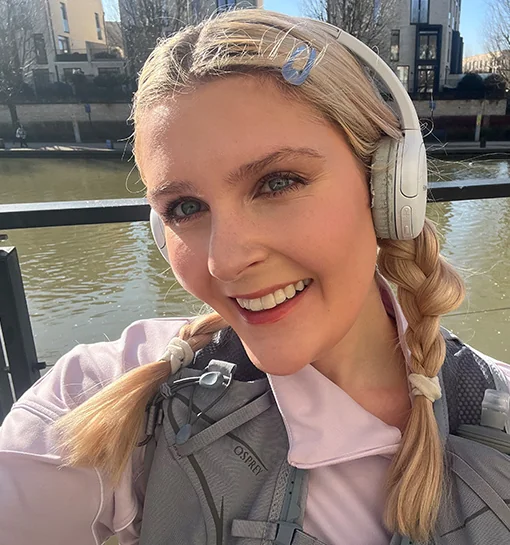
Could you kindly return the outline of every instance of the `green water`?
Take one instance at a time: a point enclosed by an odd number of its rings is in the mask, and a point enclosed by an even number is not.
[[[138,319],[159,316],[182,316],[197,312],[201,306],[178,285],[151,240],[149,225],[145,223],[121,224],[18,230],[9,232],[9,244],[16,246],[19,254],[39,359],[50,364],[76,344],[117,338],[124,327]],[[509,360],[510,332],[510,199],[430,204],[427,213],[435,221],[444,240],[443,254],[463,272],[469,296],[462,308],[443,322],[467,342],[497,358]],[[130,163],[113,160],[64,160],[20,158],[0,160],[0,203],[56,201],[140,197],[143,189]],[[508,177],[509,161],[468,161],[458,162],[435,162],[432,167],[434,179],[455,179]]]

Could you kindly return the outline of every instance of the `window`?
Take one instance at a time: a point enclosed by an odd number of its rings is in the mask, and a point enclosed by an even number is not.
[[[417,75],[418,85],[417,91],[420,93],[431,93],[434,91],[435,75],[435,67],[433,66],[423,65],[425,66],[419,66]]]
[[[381,14],[381,1],[383,0],[374,0],[374,5],[373,18],[374,22],[378,22],[379,18]]]
[[[45,46],[45,42],[43,34],[34,34],[34,48],[36,64],[48,64],[47,55]]]
[[[33,77],[34,85],[37,92],[46,88],[50,85],[50,75],[48,69],[33,69]]]
[[[73,76],[77,74],[83,74],[83,72],[81,68],[71,68],[67,67],[63,69],[64,76],[64,80],[67,82],[72,82]]]
[[[400,35],[400,31],[398,30],[392,30],[391,35],[390,58],[391,61],[399,61],[399,49]]]
[[[437,60],[437,33],[431,33],[421,32],[419,38],[419,54],[418,56],[420,60]]]
[[[428,23],[429,13],[429,0],[411,0],[411,24]]]
[[[64,32],[70,33],[69,32],[69,26],[67,12],[66,6],[64,2],[60,2],[60,8],[62,17],[63,25]]]
[[[169,11],[167,6],[166,5],[161,7],[161,15],[162,27],[166,27],[170,26],[170,16]],[[195,3],[193,3],[193,7],[195,7]]]
[[[58,36],[58,45],[59,53],[61,54],[66,53],[70,53],[70,46],[68,37]]]
[[[399,79],[407,91],[408,89],[409,91],[409,66],[397,66],[396,72]]]
[[[98,75],[104,76],[119,75],[120,73],[120,68],[118,67],[105,67],[101,68],[102,67],[98,68]]]
[[[98,13],[95,13],[95,19],[97,36],[98,40],[103,40],[102,30],[101,25],[100,18]]]
[[[219,10],[227,10],[232,8],[236,6],[236,0],[217,0],[217,6]]]

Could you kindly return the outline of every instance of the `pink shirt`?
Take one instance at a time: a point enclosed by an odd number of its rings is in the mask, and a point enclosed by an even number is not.
[[[121,545],[137,545],[143,500],[143,449],[136,449],[119,487],[114,491],[95,469],[59,468],[60,461],[51,424],[60,416],[127,371],[159,358],[169,341],[184,323],[185,319],[155,319],[136,322],[127,328],[118,341],[77,346],[66,355],[16,403],[0,430],[0,533],[3,545],[101,545],[110,535],[117,534]],[[269,377],[286,425],[290,441],[289,460],[292,465],[310,469],[309,493],[305,515],[305,529],[329,545],[388,545],[390,538],[381,523],[384,499],[383,490],[386,471],[400,440],[399,430],[386,424],[365,410],[310,365],[290,377]],[[394,306],[400,336],[406,328],[398,306]]]

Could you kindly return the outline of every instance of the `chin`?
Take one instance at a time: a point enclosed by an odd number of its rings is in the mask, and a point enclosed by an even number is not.
[[[250,359],[255,366],[263,372],[271,375],[282,376],[292,375],[302,369],[314,359],[313,357],[308,358],[304,352],[295,350],[290,352],[283,344],[277,352],[274,349],[264,350],[259,347],[256,351],[253,351],[243,342],[246,351]],[[275,353],[285,353],[285,357],[279,356],[275,357]]]

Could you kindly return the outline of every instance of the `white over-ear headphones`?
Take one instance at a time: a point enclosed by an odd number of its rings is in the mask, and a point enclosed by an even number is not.
[[[398,140],[388,137],[382,138],[372,160],[371,179],[371,188],[373,197],[372,212],[375,229],[378,238],[400,240],[417,238],[424,226],[427,197],[427,167],[426,154],[417,114],[409,95],[393,71],[375,52],[360,41],[347,33],[327,23],[322,23],[327,30],[340,43],[358,57],[378,75],[393,97],[399,113],[402,127],[402,138]],[[164,258],[169,261],[166,245],[164,224],[157,214],[151,209],[150,222],[152,232],[157,245]]]

